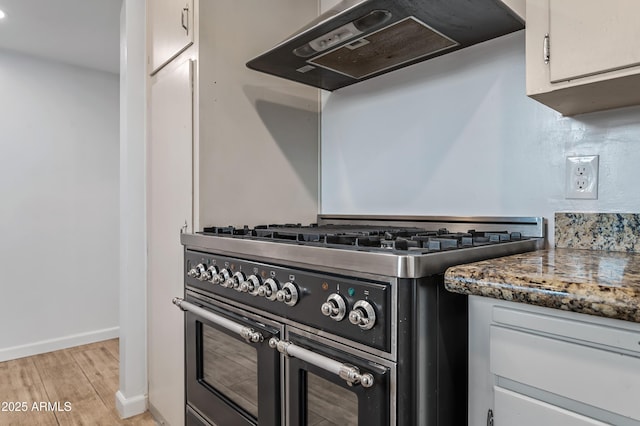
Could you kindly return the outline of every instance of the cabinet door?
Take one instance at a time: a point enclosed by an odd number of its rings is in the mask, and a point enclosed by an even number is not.
[[[194,22],[194,0],[153,0],[148,2],[148,8],[151,44],[151,64],[152,74],[191,45],[194,40],[193,30]]]
[[[490,371],[500,378],[504,378],[538,390],[563,397],[632,419],[636,422],[640,421],[640,408],[637,395],[640,395],[640,358],[602,349],[596,348],[499,326],[492,325],[490,332]]]
[[[180,231],[192,231],[193,206],[192,171],[193,126],[192,121],[192,62],[186,61],[181,64],[171,64],[169,69],[163,69],[155,78],[150,90],[150,135],[148,145],[147,203],[148,241],[148,281],[147,285],[148,303],[148,351],[149,403],[170,425],[177,426],[184,424],[184,324],[182,312],[171,304],[172,297],[183,295],[183,248],[180,242]]]
[[[494,389],[495,394],[494,415],[494,421],[497,426],[542,426],[606,426],[606,424],[601,422],[541,401],[496,386]]]
[[[552,83],[559,82],[629,67],[640,64],[640,1],[634,0],[549,0],[549,27],[551,58],[550,65],[550,78]]]

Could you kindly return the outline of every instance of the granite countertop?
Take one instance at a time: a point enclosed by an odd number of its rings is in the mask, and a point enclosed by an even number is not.
[[[532,252],[457,266],[448,269],[445,274],[445,286],[449,291],[471,295],[476,295],[624,320],[636,322],[640,322],[640,253],[634,253],[568,248],[558,248]]]

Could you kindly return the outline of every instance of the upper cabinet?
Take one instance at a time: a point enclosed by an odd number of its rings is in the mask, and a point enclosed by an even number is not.
[[[636,22],[640,12],[640,1],[631,0],[527,0],[526,9],[527,27],[526,34],[527,92],[529,96],[566,115],[570,115],[640,104],[640,25]]]
[[[151,57],[151,74],[153,74],[194,43],[194,0],[155,0],[148,3],[148,21],[151,33],[150,53]]]

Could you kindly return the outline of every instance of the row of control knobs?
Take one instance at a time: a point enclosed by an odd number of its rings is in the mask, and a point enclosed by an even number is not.
[[[207,281],[220,286],[249,294],[253,296],[260,296],[272,301],[276,300],[284,303],[289,306],[294,306],[298,303],[300,296],[297,286],[292,282],[286,282],[280,289],[278,282],[272,278],[267,278],[263,283],[259,276],[253,274],[246,278],[244,273],[240,271],[234,273],[226,268],[221,270],[215,265],[207,266],[199,264],[187,272],[188,276],[203,282]],[[359,300],[354,303],[353,308],[348,315],[349,321],[364,330],[372,329],[376,322],[376,313],[371,303],[365,300]],[[321,309],[322,314],[336,321],[342,321],[347,314],[347,302],[343,296],[337,293],[332,293],[328,297],[326,302],[322,304]]]
[[[299,292],[297,286],[292,282],[287,282],[280,289],[278,283],[274,278],[269,278],[263,281],[259,276],[253,274],[247,277],[240,271],[234,273],[226,268],[219,270],[217,266],[212,265],[207,268],[204,264],[199,264],[187,272],[187,275],[200,281],[207,281],[225,288],[234,289],[239,292],[247,293],[253,296],[257,296],[264,297],[269,300],[282,302],[289,306],[294,306],[298,303],[299,297]]]

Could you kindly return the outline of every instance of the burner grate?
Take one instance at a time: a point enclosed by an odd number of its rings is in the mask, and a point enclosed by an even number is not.
[[[403,252],[415,254],[424,254],[497,244],[513,241],[519,241],[523,239],[521,232],[495,231],[487,232],[477,231],[473,229],[466,232],[451,233],[445,227],[434,230],[411,227],[385,227],[371,226],[329,225],[319,226],[315,224],[304,226],[297,224],[271,224],[258,226],[251,228],[246,225],[240,228],[232,226],[204,228],[203,234],[225,237],[242,238],[322,246],[354,250],[369,251],[382,251]]]

